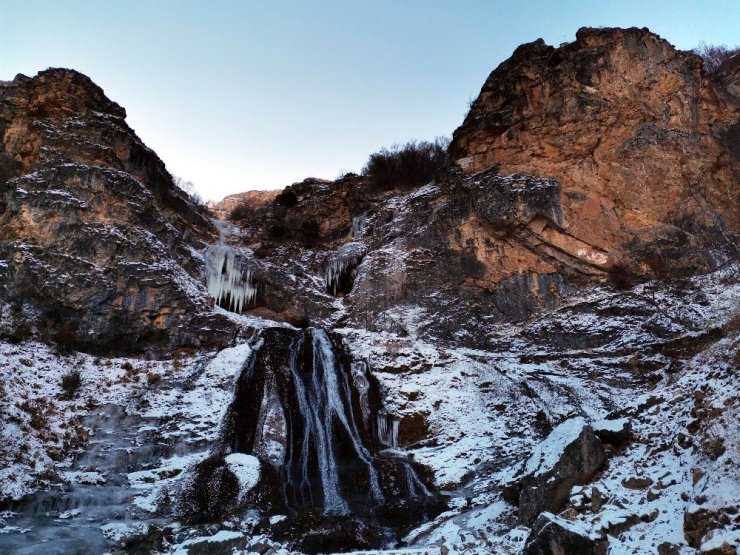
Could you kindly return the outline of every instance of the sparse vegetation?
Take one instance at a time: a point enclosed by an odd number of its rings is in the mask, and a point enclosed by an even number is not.
[[[195,191],[195,187],[193,182],[173,175],[173,183],[184,192],[185,192],[192,202],[199,208],[204,209],[206,208],[206,204],[200,194]]]
[[[691,51],[700,56],[704,61],[704,65],[707,72],[713,72],[726,60],[739,53],[740,53],[740,47],[731,48],[726,45],[714,45],[701,41],[697,47]]]
[[[245,202],[241,202],[235,207],[231,211],[228,216],[229,221],[235,221],[252,220],[258,217],[257,212],[252,206]]]
[[[63,396],[67,398],[72,398],[80,387],[81,383],[81,374],[79,370],[75,369],[63,375],[61,381],[61,385],[63,392]]]
[[[422,185],[432,180],[436,172],[448,162],[447,149],[451,139],[444,137],[438,137],[433,142],[411,140],[403,144],[396,144],[390,147],[371,154],[361,173],[371,179],[375,186],[381,189],[404,188],[410,188]]]

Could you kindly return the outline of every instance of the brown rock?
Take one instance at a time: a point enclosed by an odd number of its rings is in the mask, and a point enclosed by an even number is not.
[[[645,489],[649,487],[653,484],[653,480],[648,477],[630,477],[623,480],[622,485],[627,488],[634,490]]]
[[[491,73],[461,127],[456,130],[450,148],[451,158],[468,173],[494,167],[501,173],[523,172],[559,180],[563,218],[560,230],[551,229],[551,235],[537,234],[542,240],[597,267],[606,268],[610,264],[627,264],[632,272],[651,271],[657,275],[672,271],[690,271],[707,267],[700,244],[704,237],[723,235],[714,218],[720,218],[736,244],[740,225],[740,207],[733,189],[740,173],[740,158],[736,62],[714,78],[704,74],[700,57],[679,50],[646,29],[580,29],[576,41],[555,49],[540,40],[519,47],[510,58]]]
[[[140,352],[156,348],[225,344],[235,332],[226,318],[209,313],[212,302],[201,284],[203,267],[195,251],[211,240],[215,231],[205,214],[176,186],[161,160],[147,148],[125,122],[126,112],[87,77],[71,70],[49,69],[32,78],[20,75],[13,81],[0,83],[0,258],[7,263],[0,266],[0,299],[12,306],[23,304],[36,309],[35,329],[64,348],[103,352]]]

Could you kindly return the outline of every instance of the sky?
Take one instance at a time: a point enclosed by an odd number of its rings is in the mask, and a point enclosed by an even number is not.
[[[252,189],[277,189],[310,176],[332,179],[344,171],[360,171],[369,154],[392,143],[450,135],[463,120],[470,99],[475,98],[489,73],[520,44],[541,38],[553,45],[574,40],[577,29],[583,26],[649,27],[680,49],[692,49],[701,41],[736,46],[740,41],[740,0],[622,0],[618,1],[338,0],[201,1],[177,0],[0,0],[0,80],[11,80],[18,72],[31,76],[48,67],[69,67],[85,73],[104,89],[107,95],[127,109],[129,124],[150,148],[156,151],[172,173],[192,182],[203,198],[217,200],[226,195]]]

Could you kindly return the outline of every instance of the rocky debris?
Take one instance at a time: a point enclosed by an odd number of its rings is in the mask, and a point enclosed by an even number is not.
[[[455,131],[450,149],[451,158],[468,173],[494,168],[501,173],[519,172],[557,179],[562,213],[561,229],[574,244],[562,243],[557,246],[570,255],[577,255],[583,245],[635,273],[691,272],[715,267],[717,258],[735,255],[740,224],[738,199],[734,191],[740,169],[738,138],[737,61],[729,60],[717,75],[704,75],[700,57],[677,49],[646,29],[582,29],[577,32],[576,41],[554,48],[540,40],[518,47],[512,56],[491,73],[462,125]]]
[[[532,532],[528,538],[522,555],[607,555],[608,541],[597,534],[590,532],[584,527],[578,524],[559,517],[546,511],[538,517],[532,528]]]
[[[693,506],[692,510],[687,511],[684,515],[683,530],[686,541],[691,546],[697,548],[701,546],[708,537],[708,532],[723,528],[731,523],[732,516],[726,510],[715,510]]]
[[[517,487],[520,491],[518,503],[520,520],[525,524],[533,522],[542,511],[558,511],[569,497],[571,488],[575,485],[587,483],[605,462],[606,458],[602,445],[591,428],[582,417],[576,417],[565,421],[556,427],[546,439],[537,446],[525,464],[522,477],[518,481]]]

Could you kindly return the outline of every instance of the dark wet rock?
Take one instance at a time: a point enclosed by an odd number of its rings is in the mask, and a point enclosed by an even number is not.
[[[520,520],[525,524],[533,522],[542,511],[557,511],[568,498],[571,488],[575,485],[588,483],[596,471],[600,469],[606,459],[605,453],[601,443],[583,418],[577,417],[568,420],[557,426],[547,438],[537,446],[524,466],[523,475],[518,481],[520,492],[518,503]]]
[[[595,434],[604,444],[608,444],[620,448],[627,444],[632,438],[631,421],[627,418],[620,419],[608,419],[592,423],[592,428]]]
[[[377,547],[383,544],[386,539],[383,528],[369,520],[348,516],[336,516],[324,515],[319,512],[309,511],[301,513],[296,519],[281,522],[272,529],[275,538],[305,553],[327,553],[347,551]]]
[[[532,531],[527,540],[523,553],[525,555],[606,555],[608,544],[607,540],[585,529],[582,525],[571,522],[547,512],[539,516],[533,526]]]

